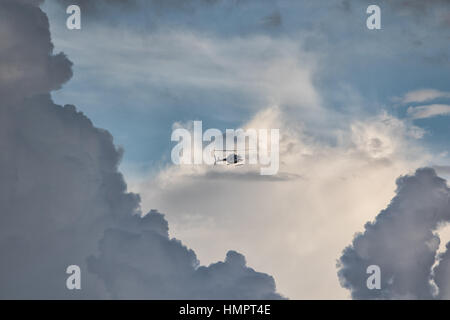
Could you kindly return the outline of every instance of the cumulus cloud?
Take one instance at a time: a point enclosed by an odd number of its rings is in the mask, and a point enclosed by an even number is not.
[[[365,3],[358,2],[351,18],[335,10],[335,2],[308,4],[297,2],[288,6],[266,1],[219,1],[202,9],[189,7],[193,1],[185,1],[186,7],[169,7],[176,1],[164,1],[159,9],[148,2],[145,19],[132,19],[144,32],[143,36],[118,28],[113,30],[100,26],[82,38],[76,45],[68,42],[62,29],[59,43],[64,47],[69,47],[93,74],[106,74],[109,81],[101,83],[114,91],[133,92],[134,102],[142,101],[141,107],[168,113],[158,123],[169,117],[171,121],[216,117],[255,128],[282,128],[281,161],[280,175],[262,178],[256,169],[238,168],[170,167],[142,182],[134,181],[132,189],[141,193],[145,209],[156,207],[166,213],[173,233],[194,249],[202,261],[212,262],[223,259],[223,254],[230,245],[245,254],[250,264],[275,276],[282,292],[293,298],[346,298],[347,292],[341,288],[336,276],[335,263],[343,247],[351,241],[354,232],[384,206],[394,194],[396,177],[411,171],[426,162],[427,153],[417,147],[416,140],[423,136],[424,131],[386,114],[364,119],[363,113],[372,108],[366,105],[347,116],[330,108],[325,110],[316,86],[323,74],[340,76],[333,82],[341,84],[344,78],[335,68],[351,70],[352,75],[359,58],[365,75],[368,60],[374,62],[392,58],[392,53],[405,52],[410,55],[411,41],[422,41],[424,54],[434,53],[435,44],[442,46],[441,34],[437,40],[418,31],[413,34],[404,34],[403,25],[391,21],[399,18],[397,9],[392,15],[383,14],[383,23],[389,24],[391,32],[368,36],[365,26]],[[268,27],[283,27],[283,38],[260,31]],[[100,45],[109,59],[95,59],[89,50],[99,50]],[[353,103],[346,92],[341,92],[345,108]],[[404,21],[410,30],[412,18],[408,16]],[[304,53],[308,49],[314,52],[313,59]],[[136,84],[144,84],[145,90],[136,90]],[[112,69],[108,61],[118,61],[113,65],[121,67]],[[124,52],[131,58],[129,63],[123,59]],[[319,60],[328,54],[329,62]],[[235,4],[240,4],[237,10],[230,9]],[[105,43],[98,43],[107,34]],[[276,104],[281,108],[267,107]]]
[[[134,101],[143,100],[146,106],[163,106],[167,111],[175,100],[179,105],[173,109],[183,122],[187,119],[181,113],[207,107],[208,114],[228,119],[248,119],[247,109],[254,111],[264,106],[281,103],[281,108],[270,108],[258,113],[245,124],[249,127],[283,128],[280,175],[263,180],[257,171],[242,169],[231,172],[224,168],[188,168],[168,167],[155,178],[138,185],[134,184],[133,189],[143,192],[144,208],[159,207],[166,213],[174,233],[195,249],[202,261],[214,262],[221,259],[230,245],[244,252],[251,265],[275,275],[283,292],[294,298],[345,298],[347,292],[341,288],[336,277],[335,262],[344,246],[352,240],[353,232],[385,206],[394,194],[395,178],[425,163],[428,155],[415,144],[424,131],[386,114],[363,120],[324,109],[312,81],[317,79],[315,60],[309,59],[296,44],[305,43],[309,49],[331,57],[328,65],[319,64],[324,74],[338,74],[337,84],[344,80],[335,68],[340,67],[353,73],[359,56],[366,71],[368,61],[391,58],[393,52],[411,54],[411,43],[423,56],[438,55],[440,49],[448,50],[442,39],[445,30],[435,26],[441,32],[432,34],[429,28],[412,29],[411,11],[406,11],[405,25],[391,22],[389,36],[384,33],[376,40],[367,34],[365,26],[365,4],[358,1],[353,18],[335,12],[335,2],[303,5],[303,1],[276,9],[276,2],[260,1],[223,1],[217,6],[205,6],[209,10],[192,10],[191,4],[200,1],[185,1],[186,8],[175,7],[180,1],[145,2],[162,4],[160,10],[143,11],[144,19],[133,19],[145,32],[143,38],[118,29],[100,28],[98,33],[83,34],[83,45],[68,42],[62,34],[60,43],[76,51],[87,62],[85,68],[97,74],[106,74],[112,88],[134,93]],[[124,246],[132,243],[143,252],[148,244],[139,240],[156,234],[134,227],[130,229],[122,224],[106,232],[99,252],[89,259],[90,270],[107,282],[109,291],[118,297],[129,288],[139,297],[149,276],[127,273],[140,267],[123,259],[130,251],[122,248],[114,254],[108,251],[118,238]],[[286,39],[259,34],[265,27],[286,27]],[[95,61],[88,47],[98,51],[101,46],[111,60],[104,57]],[[181,248],[178,252],[183,265],[196,260]],[[383,24],[399,18],[399,10],[391,15],[383,15]],[[124,282],[114,281],[109,272],[121,274]],[[314,129],[323,133],[326,139],[310,134]],[[137,90],[135,85],[149,81],[144,90]],[[133,63],[122,61],[124,51]],[[427,16],[426,23],[442,21]],[[106,43],[100,43],[101,35],[108,35]],[[109,61],[124,69],[111,69]],[[235,4],[242,5],[236,10],[228,10]],[[343,94],[345,104],[350,103],[347,94]],[[207,116],[203,112],[194,112],[195,116]],[[320,118],[322,126],[310,120]],[[111,260],[111,268],[101,268]],[[153,264],[146,269],[159,270]],[[361,28],[355,28],[355,21],[359,21]],[[149,73],[143,66],[151,66]],[[272,286],[266,281],[265,289]],[[341,36],[352,33],[351,38]],[[309,127],[302,127],[307,120]]]
[[[0,256],[0,298],[132,298],[171,298],[184,297],[207,298],[281,298],[276,292],[273,278],[247,267],[243,256],[233,251],[228,252],[226,260],[207,267],[200,267],[195,254],[180,242],[169,237],[167,223],[161,214],[152,212],[142,219],[139,195],[127,192],[127,186],[118,168],[123,151],[113,145],[113,137],[105,130],[96,128],[88,118],[71,105],[61,106],[54,104],[49,91],[60,88],[71,75],[71,62],[62,54],[54,55],[46,16],[38,6],[41,1],[21,1],[5,0],[0,3],[0,148]],[[82,290],[74,292],[65,289],[66,267],[73,264],[80,265],[82,272]]]
[[[140,181],[132,181],[132,189],[141,193],[143,207],[156,206],[166,212],[174,234],[195,248],[202,261],[216,261],[222,258],[218,253],[230,245],[244,253],[251,265],[271,273],[277,280],[277,287],[290,298],[301,299],[326,299],[347,298],[347,292],[341,288],[336,273],[335,262],[344,246],[351,240],[355,229],[373,217],[373,210],[381,210],[394,193],[395,177],[415,169],[426,161],[428,155],[416,145],[422,134],[419,129],[386,113],[364,119],[347,119],[347,128],[335,133],[335,140],[325,142],[302,126],[302,114],[297,117],[292,110],[275,106],[258,112],[243,128],[280,128],[280,173],[268,179],[259,175],[259,169],[246,166],[235,168],[220,166],[168,166],[156,176]],[[214,236],[217,241],[204,241]]]
[[[49,23],[47,18],[42,16],[38,7],[39,1],[8,1],[2,4],[4,9],[0,12],[0,59],[0,93],[3,103],[40,93],[45,93],[58,88],[72,76],[71,63],[63,53],[52,55],[53,46],[49,40]],[[16,19],[19,14],[22,19]]]
[[[434,281],[439,287],[437,298],[443,299],[450,300],[450,242],[447,243],[445,252],[440,254],[438,257],[438,265],[434,269]]]
[[[353,298],[358,299],[430,299],[436,296],[434,284],[438,287],[438,297],[448,297],[449,283],[448,271],[449,259],[448,250],[438,257],[438,264],[433,271],[440,242],[437,230],[450,221],[450,191],[445,180],[437,176],[434,170],[430,168],[423,168],[416,171],[414,175],[401,176],[397,181],[396,195],[385,209],[378,214],[373,222],[368,222],[365,226],[365,231],[356,235],[351,245],[344,250],[338,264],[338,273],[342,286],[350,290]],[[369,290],[366,285],[367,277],[366,270],[369,265],[378,265],[381,270],[381,289]]]
[[[224,262],[217,262],[207,267],[200,266],[195,253],[183,246],[179,240],[169,238],[167,223],[161,214],[156,211],[152,211],[142,218],[136,218],[133,224],[123,225],[117,228],[107,230],[100,244],[100,253],[98,257],[90,257],[88,261],[89,269],[103,279],[114,298],[155,299],[277,299],[281,298],[275,291],[275,284],[274,279],[266,274],[257,272],[247,266],[244,256],[234,251],[229,251]]]

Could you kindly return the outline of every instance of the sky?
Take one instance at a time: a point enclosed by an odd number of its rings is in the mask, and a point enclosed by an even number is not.
[[[20,230],[25,219],[46,215],[41,225],[55,231],[36,244],[41,249],[70,229],[63,241],[88,272],[91,285],[86,296],[97,298],[174,298],[193,297],[321,299],[407,299],[450,298],[449,258],[449,189],[445,180],[450,177],[449,149],[450,125],[450,2],[446,0],[421,1],[417,0],[372,1],[204,0],[43,1],[21,0],[16,5],[7,0],[2,11],[31,20],[23,26],[6,19],[1,61],[0,93],[7,98],[3,111],[23,133],[7,135],[4,144],[15,155],[3,160],[3,169],[13,166],[25,182],[23,187],[13,175],[4,184],[4,211],[17,213],[3,218],[4,225],[13,225]],[[207,128],[278,128],[280,132],[280,170],[275,176],[260,176],[258,168],[197,165],[178,166],[171,162],[171,132],[179,126],[190,128],[197,119]],[[368,290],[366,286],[366,266],[373,264],[381,266],[382,290]],[[67,5],[78,4],[81,9],[81,30],[66,29]],[[373,3],[381,7],[381,30],[368,30],[366,8]],[[25,249],[27,242],[10,230],[1,246]],[[64,249],[56,247],[45,251],[50,261]],[[46,272],[66,265],[67,258],[45,267]],[[8,283],[9,295],[24,297],[23,292]],[[4,268],[25,264],[17,254]],[[57,290],[48,297],[73,297],[64,290]],[[31,205],[16,205],[16,199],[35,200]],[[29,295],[42,296],[39,282]],[[35,148],[43,151],[38,161],[32,162]],[[46,192],[29,187],[39,180]],[[15,63],[30,66],[22,75]],[[9,113],[16,104],[23,111]],[[217,290],[217,283],[226,283],[224,290]],[[36,214],[22,213],[34,206]],[[31,157],[22,164],[13,159]],[[30,253],[29,261],[38,259]],[[12,48],[21,54],[11,55]]]

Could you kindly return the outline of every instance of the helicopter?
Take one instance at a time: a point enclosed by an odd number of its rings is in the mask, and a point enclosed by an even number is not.
[[[241,156],[237,154],[237,150],[235,149],[225,149],[221,150],[214,150],[214,156],[215,162],[214,160],[214,165],[221,163],[222,164],[237,166],[241,166],[244,165],[244,158]],[[216,157],[216,152],[227,152],[233,152],[225,157],[221,156],[222,157]]]

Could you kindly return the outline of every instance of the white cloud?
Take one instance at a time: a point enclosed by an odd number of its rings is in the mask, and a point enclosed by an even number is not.
[[[124,90],[133,97],[133,103],[126,107],[132,108],[136,105],[144,105],[148,108],[159,108],[162,103],[168,104],[164,99],[168,95],[188,106],[200,107],[225,117],[235,109],[256,111],[263,105],[284,104],[294,104],[298,107],[317,110],[321,104],[320,98],[312,84],[312,75],[316,67],[316,58],[301,50],[301,42],[287,38],[273,38],[263,35],[223,37],[212,37],[208,34],[181,29],[159,30],[144,35],[124,30],[111,31],[107,26],[97,26],[87,34],[66,36],[67,30],[55,29],[58,48],[77,58],[76,65],[83,70],[83,79],[96,79],[101,77],[102,81],[96,85],[102,86],[102,91],[117,90]],[[217,95],[224,97],[227,107],[217,103]],[[108,40],[99,43],[98,38],[104,38]],[[136,89],[137,83],[144,90]],[[79,81],[76,74],[74,81]],[[59,92],[56,97],[65,93]]]
[[[448,115],[450,114],[450,105],[442,104],[433,104],[431,105],[425,105],[413,107],[409,107],[407,110],[408,115],[412,118],[415,119],[422,119],[429,118],[437,116]]]
[[[406,104],[407,103],[419,103],[433,100],[441,98],[450,98],[450,92],[445,92],[433,89],[419,89],[421,90],[417,90],[406,93],[403,97],[399,99],[402,103]]]
[[[278,106],[260,112],[248,123],[248,127],[281,127],[280,158],[280,174],[284,175],[285,179],[260,179],[251,173],[258,168],[244,167],[237,169],[210,167],[169,167],[162,171],[156,179],[132,183],[132,189],[141,193],[144,208],[157,207],[164,210],[176,236],[182,237],[187,244],[195,247],[201,261],[215,261],[220,257],[216,254],[226,247],[231,247],[244,253],[251,264],[275,276],[279,292],[291,298],[346,298],[349,294],[340,287],[336,273],[335,263],[345,245],[351,241],[354,232],[361,229],[366,221],[373,218],[378,211],[385,207],[394,194],[396,177],[411,171],[426,162],[428,156],[415,144],[418,137],[413,127],[391,116],[385,114],[362,121],[352,121],[347,130],[339,133],[340,141],[337,145],[327,144],[306,133],[299,120]]]

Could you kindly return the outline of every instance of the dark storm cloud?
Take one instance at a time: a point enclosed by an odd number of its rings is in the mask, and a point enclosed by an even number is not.
[[[45,93],[58,88],[72,76],[71,63],[63,54],[52,55],[53,46],[50,40],[49,23],[47,18],[37,6],[41,1],[23,1],[3,1],[0,13],[0,90],[3,103],[40,93]]]
[[[140,197],[127,191],[127,185],[117,169],[123,152],[114,146],[112,136],[105,130],[96,128],[88,118],[71,105],[59,106],[51,101],[50,91],[60,88],[71,76],[71,62],[62,54],[54,55],[46,16],[39,8],[40,1],[2,0],[0,4],[0,260],[0,299],[19,298],[106,298],[110,297],[129,298],[193,297],[250,298],[278,298],[273,280],[270,276],[256,272],[245,266],[241,255],[231,252],[225,262],[208,267],[198,267],[196,254],[168,235],[168,224],[161,214],[152,212],[144,218],[140,218]],[[73,264],[80,265],[82,273],[82,291],[70,291],[65,288],[66,267]],[[215,290],[222,283],[222,289]]]
[[[450,174],[450,166],[442,165],[437,165],[433,166],[433,169],[435,169],[437,173],[442,175],[446,175]]]
[[[186,299],[281,299],[279,295],[275,293],[275,283],[272,277],[247,267],[244,256],[234,251],[229,251],[224,262],[219,262],[206,267],[199,267],[199,263],[194,252],[185,247],[177,239],[169,239],[167,223],[161,214],[156,211],[152,211],[143,218],[137,218],[130,224],[107,230],[100,244],[100,255],[96,257],[90,257],[88,263],[90,270],[103,280],[114,298],[128,298],[141,299],[145,298]]]
[[[338,273],[342,286],[350,290],[353,298],[360,299],[433,299],[432,271],[440,241],[436,231],[440,226],[450,221],[450,191],[445,180],[437,176],[434,170],[430,168],[416,170],[415,175],[402,177],[397,180],[397,193],[387,208],[379,213],[374,222],[366,223],[364,232],[356,235],[351,245],[345,249],[338,263]],[[442,294],[448,293],[449,285],[449,278],[447,273],[450,255],[447,251],[441,258],[434,280]],[[368,265],[378,265],[381,269],[381,289],[369,290],[366,285],[366,281],[369,276],[366,272]]]
[[[439,291],[438,298],[450,300],[450,241],[446,246],[446,251],[438,257],[439,263],[434,269],[434,281],[439,284]]]

